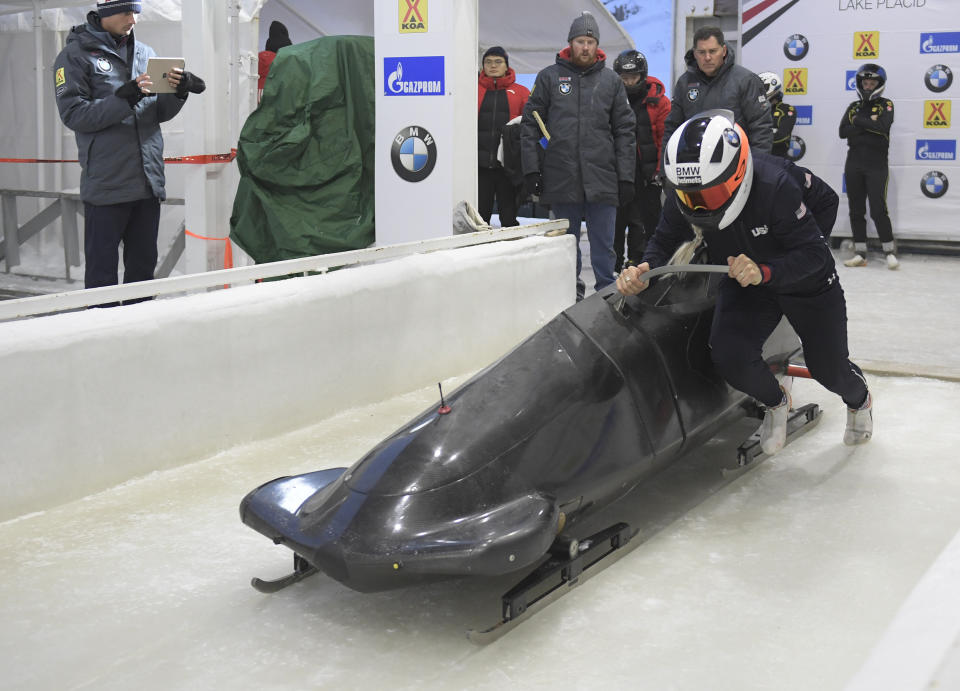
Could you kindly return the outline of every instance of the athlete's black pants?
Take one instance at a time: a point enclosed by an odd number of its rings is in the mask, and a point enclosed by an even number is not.
[[[876,227],[880,243],[892,243],[894,238],[886,200],[889,175],[888,163],[886,158],[867,159],[850,153],[847,158],[844,170],[852,235],[855,243],[867,244],[866,211],[866,203],[869,198],[870,215]]]
[[[615,271],[619,274],[624,264],[625,258],[635,264],[640,263],[648,241],[655,231],[661,212],[661,189],[658,185],[644,182],[637,184],[634,199],[627,204],[618,208],[615,224],[614,248],[616,256]],[[624,249],[626,239],[626,254]]]
[[[844,293],[834,273],[832,281],[818,294],[800,296],[779,294],[771,289],[758,286],[743,288],[732,279],[726,278],[721,282],[711,333],[711,353],[718,370],[731,386],[752,396],[764,405],[775,406],[781,402],[782,394],[776,379],[762,357],[763,344],[784,314],[798,335],[802,344],[805,363],[812,377],[827,389],[839,395],[850,408],[858,408],[867,397],[867,388],[861,369],[848,359],[847,322]]]
[[[510,181],[503,168],[480,168],[478,170],[478,212],[485,222],[489,224],[492,213],[495,198],[497,202],[501,227],[512,227],[517,225],[517,189]]]

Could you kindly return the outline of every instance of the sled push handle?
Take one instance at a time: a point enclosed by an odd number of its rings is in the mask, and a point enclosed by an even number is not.
[[[686,272],[697,273],[722,273],[726,274],[729,270],[728,266],[705,264],[683,264],[679,265],[665,265],[651,270],[643,274],[644,283],[665,274]],[[626,296],[621,294],[614,303],[613,307],[618,313],[622,314]]]

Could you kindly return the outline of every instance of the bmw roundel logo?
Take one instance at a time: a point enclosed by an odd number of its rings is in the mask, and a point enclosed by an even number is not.
[[[948,191],[948,178],[940,171],[933,170],[926,173],[922,178],[920,187],[922,192],[926,197],[935,199],[943,196]]]
[[[408,126],[400,130],[394,137],[391,152],[391,159],[394,170],[403,179],[409,182],[420,182],[430,175],[435,165],[437,158],[436,144],[431,134],[421,126]]]
[[[924,82],[926,86],[930,91],[938,93],[942,92],[948,89],[952,85],[953,75],[951,70],[947,65],[941,64],[935,64],[926,71],[924,78]]]
[[[112,71],[112,64],[107,58],[103,57],[99,57],[96,62],[98,71],[102,73],[108,73]]]
[[[786,57],[793,61],[798,61],[806,57],[809,50],[809,42],[807,38],[800,34],[793,34],[786,39],[783,46],[783,51]]]
[[[699,88],[690,88],[687,93],[687,97],[689,101],[696,101],[699,96],[700,92]]]
[[[787,156],[790,160],[795,161],[802,159],[806,150],[806,146],[804,140],[798,136],[795,135],[791,136],[787,152]]]
[[[566,95],[570,93],[572,89],[571,83],[567,82],[561,82],[558,87],[560,94]]]

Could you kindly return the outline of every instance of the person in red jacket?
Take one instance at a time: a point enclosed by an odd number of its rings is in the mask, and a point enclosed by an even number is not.
[[[614,69],[624,82],[629,102],[636,116],[637,155],[634,198],[617,209],[614,246],[616,257],[615,272],[620,273],[626,259],[635,265],[641,261],[647,242],[656,228],[661,212],[661,188],[658,181],[665,121],[671,110],[671,101],[665,94],[665,88],[661,81],[648,75],[648,64],[644,54],[635,50],[624,50],[615,60]],[[623,248],[626,238],[626,254]]]
[[[529,97],[529,89],[515,82],[516,74],[509,66],[507,53],[502,47],[493,46],[484,53],[478,81],[478,212],[486,223],[490,222],[495,199],[498,205],[501,227],[516,226],[518,187],[507,174],[498,155],[504,128],[508,122],[520,116]]]
[[[262,95],[266,80],[273,62],[277,53],[281,48],[292,45],[287,28],[284,24],[278,21],[273,21],[270,26],[269,31],[269,35],[265,45],[265,50],[261,51],[258,56],[258,103]]]

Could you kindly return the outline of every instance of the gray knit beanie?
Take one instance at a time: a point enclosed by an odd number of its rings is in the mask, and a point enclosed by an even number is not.
[[[599,30],[597,22],[590,12],[584,11],[581,15],[574,19],[571,25],[568,37],[568,43],[578,36],[586,36],[594,38],[599,42]]]

